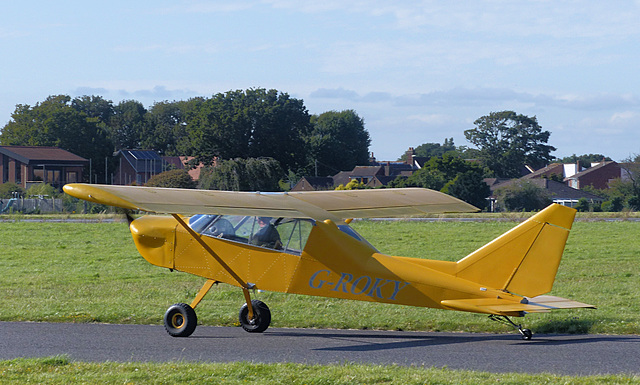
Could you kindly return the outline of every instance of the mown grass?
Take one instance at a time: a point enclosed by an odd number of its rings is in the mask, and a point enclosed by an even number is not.
[[[1,296],[0,321],[90,322],[160,324],[166,308],[176,302],[191,302],[205,279],[154,267],[137,254],[126,225],[121,223],[65,223],[18,221],[0,223],[0,288]],[[543,314],[532,314],[520,321],[537,333],[624,333],[640,334],[640,275],[638,269],[640,250],[640,222],[576,222],[571,234],[552,294],[570,298],[598,306],[597,310],[566,310]],[[508,327],[488,321],[486,316],[467,313],[264,292],[254,295],[268,304],[272,311],[272,327],[309,327],[366,329],[501,332],[511,331]],[[395,255],[452,260],[459,259],[515,225],[515,222],[387,222],[357,221],[353,226],[382,252]],[[238,308],[245,301],[240,290],[221,284],[210,292],[197,308],[199,323],[207,325],[236,325]]]
[[[8,361],[0,361],[0,383],[5,384],[23,384],[28,383],[51,384],[97,383],[106,384],[189,384],[193,383],[240,384],[255,383],[270,384],[450,384],[471,383],[480,385],[485,384],[635,384],[640,383],[640,377],[627,375],[606,375],[573,377],[548,374],[492,373],[432,368],[369,365],[357,364],[327,365],[312,365],[288,363],[266,364],[242,362],[232,363],[92,363],[72,362],[64,357],[50,357],[35,359],[19,359]]]

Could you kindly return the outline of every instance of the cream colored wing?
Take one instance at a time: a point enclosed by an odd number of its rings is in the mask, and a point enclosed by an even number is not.
[[[92,202],[129,209],[160,213],[191,214],[223,214],[302,218],[312,218],[316,220],[381,217],[390,217],[431,213],[460,212],[475,212],[477,208],[451,196],[432,190],[416,188],[366,190],[350,190],[282,193],[238,192],[228,191],[177,189],[129,186],[77,184],[64,185],[64,191],[69,195]]]

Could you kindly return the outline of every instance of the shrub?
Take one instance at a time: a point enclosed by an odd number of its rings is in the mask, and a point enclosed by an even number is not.
[[[518,181],[514,183],[496,190],[495,194],[497,197],[503,208],[509,211],[529,211],[540,210],[552,203],[547,191],[539,187],[528,181]]]
[[[26,193],[27,197],[44,196],[52,198],[56,198],[61,194],[56,188],[49,184],[40,183],[31,186],[27,189]]]
[[[618,196],[617,196],[615,197],[614,197],[610,200],[603,202],[601,206],[602,210],[602,211],[611,212],[619,212],[623,210],[624,204],[622,197]]]
[[[20,195],[24,195],[24,190],[19,186],[16,184],[12,182],[6,182],[8,183],[0,184],[0,199],[9,199],[14,197],[14,193],[16,193]]]
[[[153,176],[147,181],[146,186],[151,187],[179,188],[192,189],[196,188],[196,183],[191,177],[187,171],[182,169],[175,169],[173,170],[169,170]]]

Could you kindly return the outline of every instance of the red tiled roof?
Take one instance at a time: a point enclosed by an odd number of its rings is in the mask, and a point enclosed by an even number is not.
[[[28,160],[39,161],[47,160],[66,161],[88,161],[88,160],[63,149],[56,147],[26,146],[0,146],[1,148]]]

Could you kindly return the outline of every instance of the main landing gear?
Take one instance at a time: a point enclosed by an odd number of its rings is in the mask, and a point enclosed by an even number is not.
[[[506,316],[490,314],[489,317],[491,320],[511,326],[518,330],[523,340],[531,340],[533,334],[530,329],[523,329],[521,325],[514,323],[511,319]]]
[[[239,320],[243,329],[248,332],[260,333],[264,331],[269,327],[271,320],[271,316],[270,311],[266,304],[258,300],[251,300],[249,289],[255,289],[255,285],[242,280],[242,278],[221,258],[216,253],[207,243],[202,240],[201,235],[190,228],[180,215],[171,214],[176,220],[203,248],[236,282],[242,289],[246,301],[240,310],[239,315]],[[194,309],[217,281],[209,279],[200,290],[191,304],[178,303],[170,307],[165,314],[164,319],[165,328],[170,335],[176,337],[188,337],[194,332],[197,322],[197,318]]]
[[[194,309],[216,281],[209,280],[205,284],[191,304],[179,303],[172,305],[166,312],[164,316],[164,325],[167,332],[174,337],[188,337],[195,331],[197,323],[197,317]],[[241,308],[239,312],[239,320],[240,324],[245,331],[253,333],[259,333],[263,332],[269,327],[271,320],[271,314],[267,305],[259,300],[251,300],[248,289],[242,288],[247,301]]]

